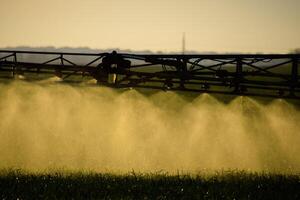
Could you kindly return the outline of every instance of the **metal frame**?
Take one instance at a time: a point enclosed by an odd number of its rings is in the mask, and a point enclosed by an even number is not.
[[[168,90],[178,90],[200,92],[242,95],[251,95],[290,98],[300,98],[300,92],[299,70],[300,54],[196,54],[192,55],[168,54],[133,54],[101,53],[97,54],[89,53],[38,52],[30,51],[14,51],[0,50],[0,76],[4,74],[9,74],[8,77],[14,77],[21,74],[27,77],[32,77],[38,74],[52,74],[58,76],[66,81],[72,79],[80,80],[80,77],[90,77],[96,79],[99,84],[117,88],[132,87],[150,88]],[[23,58],[27,56],[35,56],[44,61],[38,63],[35,59]],[[131,65],[124,66],[125,61]],[[110,80],[112,74],[115,78]]]

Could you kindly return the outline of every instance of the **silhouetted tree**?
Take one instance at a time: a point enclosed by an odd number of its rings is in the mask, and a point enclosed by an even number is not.
[[[290,53],[295,54],[300,54],[300,48],[296,48],[292,50],[291,49]]]

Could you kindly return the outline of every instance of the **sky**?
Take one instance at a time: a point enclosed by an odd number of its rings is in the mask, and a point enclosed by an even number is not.
[[[259,52],[278,53],[285,53],[300,47],[300,0],[0,0],[0,48],[8,47],[25,46],[39,47],[43,46],[66,47],[86,47],[102,49],[111,48],[159,51],[167,52],[174,51],[181,51],[183,33],[185,33],[186,43],[186,50],[202,51],[255,53]]]

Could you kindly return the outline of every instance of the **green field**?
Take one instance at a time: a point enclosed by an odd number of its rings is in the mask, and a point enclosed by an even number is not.
[[[16,170],[2,170],[0,178],[0,198],[3,199],[300,199],[300,174],[284,174],[256,173],[241,171],[225,171],[212,174],[197,174],[193,175],[179,174],[172,175],[163,173],[147,174],[140,174],[133,172],[126,174],[92,173],[94,172],[61,172],[39,173],[29,173]]]

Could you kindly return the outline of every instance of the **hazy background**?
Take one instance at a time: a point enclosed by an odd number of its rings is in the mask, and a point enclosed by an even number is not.
[[[197,51],[236,52],[268,52],[285,53],[300,46],[300,28],[299,24],[300,14],[300,0],[294,0],[162,0],[108,0],[63,0],[0,0],[0,24],[1,28],[0,39],[0,48],[9,46],[14,47],[23,45],[37,47],[41,46],[68,47],[87,47],[101,49],[114,48],[138,50],[165,51],[181,51],[181,43],[183,31],[186,35],[186,49]]]

